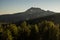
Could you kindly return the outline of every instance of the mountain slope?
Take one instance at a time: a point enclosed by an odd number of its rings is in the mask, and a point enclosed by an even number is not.
[[[21,13],[15,13],[15,14],[11,14],[9,15],[7,14],[7,15],[0,15],[0,22],[6,22],[6,23],[16,23],[16,22],[24,21],[24,20],[33,20],[38,18],[42,18],[42,17],[50,16],[53,15],[56,16],[56,14],[54,12],[51,12],[51,11],[45,11],[39,8],[34,8],[34,7],[31,7],[31,8],[24,12],[21,12]],[[47,17],[48,19],[49,17]],[[58,15],[58,14],[57,15]],[[60,15],[59,15],[60,16]]]

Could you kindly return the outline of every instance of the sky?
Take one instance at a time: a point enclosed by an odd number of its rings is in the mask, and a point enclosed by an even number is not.
[[[60,0],[0,0],[0,15],[3,14],[10,14],[14,13],[23,12],[32,7],[36,7],[46,10],[48,10],[56,12],[60,12]]]

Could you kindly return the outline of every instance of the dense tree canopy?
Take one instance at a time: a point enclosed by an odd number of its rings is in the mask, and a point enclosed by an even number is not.
[[[47,20],[40,22],[36,24],[29,24],[25,21],[21,23],[19,23],[21,24],[17,26],[16,24],[0,24],[0,40],[60,40],[60,29],[58,28],[60,28],[59,24],[55,24],[55,23],[51,21],[45,21]]]

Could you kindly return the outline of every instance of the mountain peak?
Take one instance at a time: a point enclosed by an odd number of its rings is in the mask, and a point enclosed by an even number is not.
[[[33,13],[38,12],[44,11],[40,8],[34,7],[29,8],[26,12],[35,12]]]
[[[36,7],[32,7],[29,9],[41,9],[37,7]]]

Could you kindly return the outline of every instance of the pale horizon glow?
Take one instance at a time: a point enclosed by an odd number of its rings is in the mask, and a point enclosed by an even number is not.
[[[55,12],[60,12],[60,0],[0,0],[0,15],[3,14],[10,14],[14,13],[23,12],[30,8],[31,7],[37,7],[45,10],[49,10]]]

